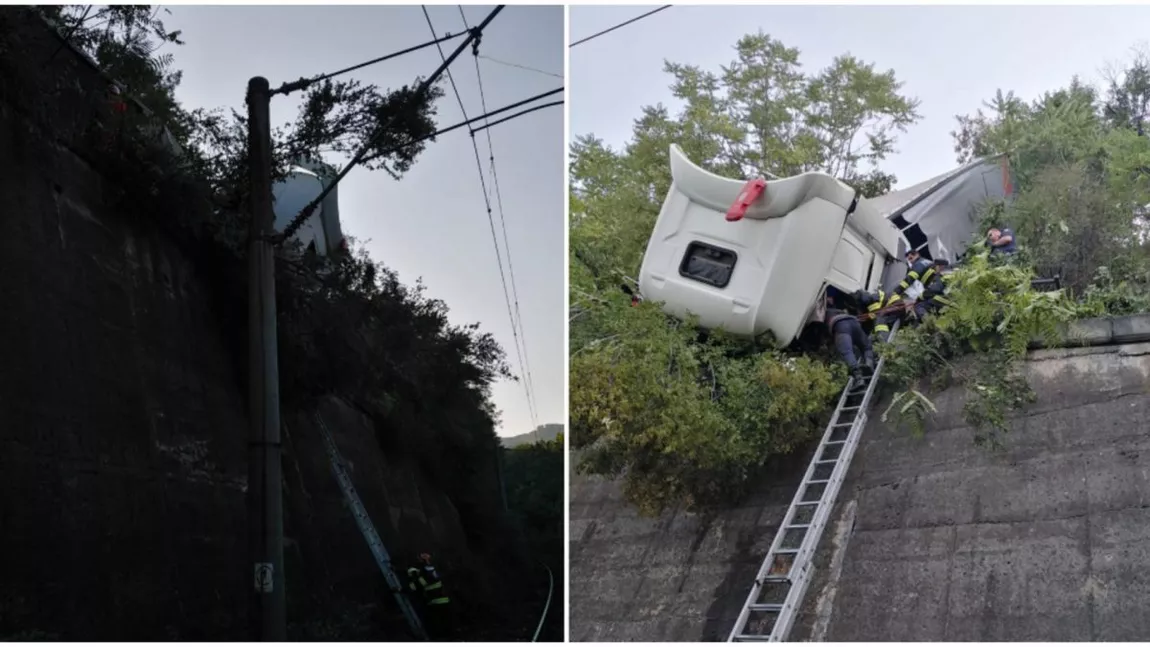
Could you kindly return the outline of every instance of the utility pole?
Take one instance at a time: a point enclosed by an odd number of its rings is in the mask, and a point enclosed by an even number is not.
[[[281,443],[278,380],[278,358],[274,278],[273,215],[271,185],[270,90],[268,79],[255,77],[249,80],[247,95],[249,124],[250,202],[251,219],[249,241],[249,412],[250,422],[248,492],[249,551],[253,567],[249,609],[249,625],[254,641],[286,641],[286,602],[283,567],[283,525]]]

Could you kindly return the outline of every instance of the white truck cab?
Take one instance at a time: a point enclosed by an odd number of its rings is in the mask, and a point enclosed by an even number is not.
[[[666,313],[679,317],[695,314],[704,328],[720,328],[739,336],[755,336],[769,331],[784,344],[797,337],[829,285],[847,293],[880,287],[884,268],[898,258],[900,231],[848,186],[825,173],[807,173],[784,179],[741,181],[715,175],[691,163],[675,144],[670,150],[672,184],[652,233],[640,271],[639,286],[644,299],[663,302]]]
[[[929,259],[963,251],[974,231],[978,203],[1009,193],[1009,177],[1005,167],[999,172],[997,158],[977,161],[917,185],[873,199],[862,198],[854,189],[825,173],[811,172],[787,178],[736,180],[715,175],[690,162],[677,145],[670,146],[672,184],[656,222],[643,259],[638,284],[643,299],[661,302],[666,313],[681,319],[694,314],[703,328],[720,328],[738,336],[756,336],[770,331],[784,346],[798,337],[806,324],[817,319],[828,286],[846,294],[892,288],[906,274],[905,251],[914,247]],[[986,178],[1001,172],[999,188]]]
[[[274,226],[276,231],[282,231],[296,216],[301,210],[321,193],[337,174],[336,170],[322,161],[311,159],[300,159],[293,164],[287,176],[273,186],[273,206],[275,221]],[[294,234],[293,239],[300,241],[305,249],[312,248],[319,256],[331,256],[346,248],[341,228],[338,207],[338,185],[324,199],[316,210]]]

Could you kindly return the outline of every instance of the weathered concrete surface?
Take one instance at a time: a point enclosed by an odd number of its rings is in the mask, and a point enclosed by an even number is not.
[[[820,577],[807,601],[835,590],[827,641],[1140,641],[1150,638],[1150,619],[1139,610],[1150,606],[1150,441],[1150,344],[1034,351],[1027,369],[1040,400],[1013,424],[1005,451],[993,454],[971,444],[972,430],[962,425],[962,394],[950,390],[934,400],[940,411],[921,440],[877,423],[869,425],[840,500],[857,504],[857,516],[843,558],[840,578]]]
[[[1056,345],[1060,347],[1091,346],[1133,343],[1139,343],[1150,339],[1150,314],[1135,314],[1113,317],[1103,317],[1074,321],[1060,326],[1061,341]],[[1031,344],[1031,349],[1044,347],[1044,343],[1036,338]]]
[[[692,641],[725,639],[758,567],[787,508],[806,463],[792,460],[780,464],[739,507],[708,517],[677,511],[655,519],[644,518],[624,502],[618,482],[572,473],[570,484],[570,639],[576,641]]]
[[[1150,619],[1140,609],[1150,608],[1150,438],[1146,421],[1150,408],[1150,344],[1032,351],[1028,370],[1040,400],[1013,423],[1005,451],[995,455],[972,444],[973,431],[962,424],[962,393],[950,390],[933,399],[940,412],[919,440],[874,421],[868,427],[817,556],[818,571],[792,639],[818,638],[835,641],[1146,640],[1150,635]],[[641,519],[623,502],[616,484],[573,474],[571,482],[571,640],[724,640],[808,461],[807,456],[778,471],[751,499],[710,519],[679,513],[653,520]]]

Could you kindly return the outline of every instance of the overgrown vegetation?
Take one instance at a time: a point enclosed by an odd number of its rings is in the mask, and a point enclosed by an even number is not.
[[[280,256],[276,266],[281,394],[285,408],[303,408],[322,395],[338,394],[372,416],[382,445],[413,454],[453,500],[475,552],[501,563],[521,558],[505,551],[511,526],[503,514],[494,480],[498,414],[491,397],[491,387],[498,379],[512,379],[501,347],[476,324],[452,325],[444,302],[426,297],[422,284],[404,286],[394,272],[359,249],[331,259],[304,253],[296,246]],[[139,100],[148,110],[133,105],[123,115],[107,114],[95,136],[98,162],[108,176],[122,179],[109,198],[124,205],[123,213],[156,219],[186,248],[215,291],[223,331],[239,367],[246,367],[246,267],[244,261],[248,224],[247,117],[233,110],[185,110],[174,97],[181,77],[168,48],[180,45],[181,35],[164,27],[165,10],[149,6],[61,6],[31,8],[50,20],[68,41],[92,58],[121,88],[124,96]],[[275,177],[285,176],[293,160],[356,150],[376,136],[375,152],[424,137],[435,130],[436,101],[444,94],[438,87],[420,97],[415,94],[418,78],[401,88],[384,90],[355,81],[326,81],[308,89],[296,120],[273,133]],[[384,154],[368,152],[366,166],[399,178],[417,161],[426,141]],[[155,135],[167,128],[178,147]],[[486,619],[507,617],[501,612]]]
[[[871,196],[887,192],[895,180],[880,168],[900,132],[918,122],[917,100],[903,93],[894,71],[882,72],[850,56],[839,57],[826,69],[808,75],[799,70],[799,52],[759,32],[736,44],[736,59],[717,73],[669,61],[665,66],[681,109],[674,114],[663,105],[644,107],[624,148],[614,151],[589,134],[572,144],[570,209],[571,417],[572,446],[582,450],[582,471],[623,477],[628,498],[649,514],[672,505],[703,506],[735,499],[770,456],[789,452],[813,437],[846,379],[840,364],[824,353],[798,357],[763,342],[739,342],[663,316],[655,303],[631,307],[619,284],[632,284],[670,179],[668,148],[673,142],[703,168],[732,177],[824,170]],[[998,444],[1010,411],[1033,398],[1018,364],[1032,338],[1056,335],[1059,323],[1078,317],[1143,311],[1148,303],[1145,227],[1150,195],[1150,140],[1144,134],[1150,85],[1146,56],[1138,56],[1112,78],[1104,96],[1077,81],[1028,105],[1004,92],[988,105],[991,113],[961,118],[954,134],[959,160],[1008,152],[1018,198],[1009,204],[986,205],[985,225],[1010,225],[1025,251],[1008,264],[975,249],[949,280],[956,307],[912,330],[904,330],[884,353],[888,358],[887,378],[898,392],[887,413],[920,426],[932,408],[930,389],[959,383],[969,391],[966,419],[978,429],[977,443]],[[1036,292],[1029,283],[1036,272],[1061,274],[1065,288],[1058,292]]]
[[[542,613],[545,597],[550,588],[552,596],[548,617],[540,637],[540,641],[563,641],[563,622],[565,569],[564,550],[567,539],[564,529],[565,511],[565,454],[563,433],[555,439],[524,444],[504,451],[504,480],[508,505],[534,555],[549,568],[554,579],[553,583],[543,580],[539,582],[537,615]],[[542,570],[539,565],[527,565],[527,569]]]
[[[489,393],[495,380],[511,378],[503,352],[490,334],[480,332],[477,324],[456,327],[448,322],[446,303],[425,297],[423,285],[405,286],[393,272],[360,249],[333,259],[295,253],[280,258],[277,267],[281,383],[286,404],[297,406],[326,393],[342,394],[370,413],[389,435],[414,439],[419,456],[439,455],[432,463],[452,465],[445,476],[465,479],[469,470],[454,467],[480,451],[488,463],[495,443],[496,412]],[[183,110],[173,95],[180,79],[171,53],[160,53],[165,45],[180,45],[179,32],[168,32],[159,17],[167,11],[147,6],[109,6],[94,11],[84,6],[44,7],[64,35],[118,81],[130,95],[155,101],[153,120],[172,130],[183,149],[183,158],[138,136],[138,129],[126,128],[114,154],[123,162],[119,172],[161,190],[188,177],[209,186],[212,206],[185,230],[218,257],[242,259],[247,237],[247,117],[234,110]],[[333,151],[346,153],[362,146],[381,128],[385,147],[434,132],[435,103],[442,89],[415,98],[412,85],[386,91],[355,81],[326,81],[308,90],[296,120],[273,133],[276,177],[284,176],[293,160]],[[398,179],[416,161],[425,144],[419,143],[387,155],[368,155],[368,168],[382,169]],[[237,262],[225,270],[231,275],[233,311],[244,312],[244,267]],[[150,198],[160,202],[173,200],[168,191],[154,190]],[[242,337],[245,326],[228,326]],[[172,168],[186,172],[178,179]]]
[[[746,343],[714,334],[703,337],[691,323],[668,321],[653,303],[631,308],[618,286],[637,274],[650,231],[670,183],[669,146],[676,142],[693,161],[714,172],[739,177],[764,171],[784,177],[809,170],[824,170],[856,185],[868,195],[883,194],[895,180],[876,166],[893,148],[896,134],[918,120],[916,99],[903,94],[896,76],[850,56],[839,57],[826,69],[808,75],[799,68],[799,52],[761,32],[745,36],[736,45],[736,60],[718,72],[668,61],[672,93],[684,106],[676,113],[661,105],[644,107],[628,145],[616,152],[592,136],[578,137],[572,147],[570,249],[571,314],[570,415],[572,446],[583,450],[582,470],[624,477],[629,498],[648,513],[673,504],[708,505],[734,497],[770,456],[791,451],[814,435],[820,415],[837,392],[845,374],[837,365],[775,351],[768,342]]]
[[[1123,69],[1111,74],[1105,94],[1073,78],[1068,85],[1027,104],[1010,92],[1000,92],[985,104],[989,113],[958,117],[959,127],[953,134],[960,163],[984,155],[1007,154],[1013,172],[1016,196],[1010,203],[986,205],[983,226],[1012,227],[1021,244],[1021,253],[1008,263],[993,263],[982,248],[949,278],[948,289],[955,306],[915,329],[907,329],[887,350],[887,376],[900,390],[890,411],[919,432],[932,405],[919,387],[928,374],[936,384],[958,384],[966,389],[965,420],[977,430],[976,441],[999,447],[1010,411],[1033,399],[1033,393],[1020,371],[1029,340],[1057,336],[1059,325],[1078,318],[1150,312],[1150,242],[1147,238],[1150,210],[1150,139],[1144,129],[1150,113],[1150,53],[1138,52]],[[1038,293],[1029,284],[1036,272],[1061,276],[1062,291]]]

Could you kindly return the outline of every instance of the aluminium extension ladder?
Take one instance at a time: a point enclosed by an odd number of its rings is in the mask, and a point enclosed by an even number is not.
[[[867,421],[867,413],[884,361],[880,357],[871,376],[860,381],[852,377],[844,389],[817,449],[768,552],[755,578],[753,586],[728,638],[729,643],[755,641],[776,642],[785,641],[798,614],[807,588],[812,578],[814,554]],[[896,320],[887,338],[892,341],[900,324]]]
[[[392,568],[389,554],[374,526],[355,489],[343,459],[321,415],[317,411],[313,416],[321,431],[326,451],[334,474],[341,488],[358,526],[413,633],[419,640],[427,640],[427,634],[400,581]]]

